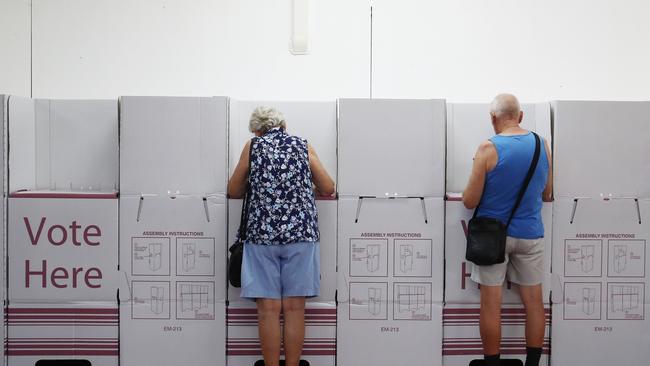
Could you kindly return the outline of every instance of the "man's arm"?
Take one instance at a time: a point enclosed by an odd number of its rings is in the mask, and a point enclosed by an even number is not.
[[[544,138],[545,150],[547,156],[548,166],[548,176],[546,185],[544,190],[542,194],[542,198],[544,202],[553,202],[553,171],[552,156],[551,151],[548,144],[548,141]]]
[[[496,154],[496,150],[493,144],[489,141],[483,141],[479,147],[474,158],[472,170],[467,186],[463,194],[463,202],[466,208],[472,209],[478,206],[482,196],[485,182],[485,178],[488,170],[488,162],[495,159]]]
[[[250,145],[251,141],[249,140],[245,145],[242,152],[238,163],[228,183],[227,191],[230,198],[242,198],[246,192],[246,187],[248,176]]]

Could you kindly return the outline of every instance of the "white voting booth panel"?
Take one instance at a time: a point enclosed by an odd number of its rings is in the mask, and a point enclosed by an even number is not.
[[[557,199],[554,206],[553,291],[553,306],[552,343],[554,365],[579,364],[609,364],[646,365],[650,352],[647,341],[650,337],[649,299],[646,294],[647,289],[649,260],[647,243],[650,236],[650,200],[620,199],[604,200],[600,198],[587,199]]]
[[[552,103],[554,119],[555,158],[556,162],[554,191],[556,198],[595,197],[650,197],[650,184],[648,184],[648,174],[650,167],[650,102],[613,102],[577,101],[557,101]]]
[[[227,97],[202,98],[150,97],[121,97],[120,175],[122,192],[120,199],[120,267],[124,280],[120,288],[121,311],[120,334],[120,358],[123,365],[178,365],[190,362],[194,365],[225,364],[225,321],[226,271],[225,264],[227,217],[225,186],[227,171]]]
[[[363,365],[403,363],[406,354],[411,365],[441,364],[442,325],[444,206],[445,104],[443,100],[377,100],[343,99],[339,101],[339,178],[338,231],[338,282],[337,363]]]
[[[2,131],[0,141],[0,180],[2,183],[2,200],[0,203],[0,217],[3,223],[0,227],[0,241],[2,244],[2,258],[6,258],[6,244],[5,240],[6,236],[5,227],[4,223],[6,218],[5,213],[7,205],[7,180],[6,145],[7,113],[7,104],[9,96],[0,95],[0,130]],[[0,290],[2,306],[0,310],[0,315],[4,320],[5,316],[5,310],[7,302],[6,286],[2,286],[2,290]],[[6,260],[3,260],[0,264],[0,283],[5,284],[5,272],[6,274],[5,264]],[[5,366],[5,357],[0,357],[0,365]],[[0,338],[4,343],[5,339],[6,333],[4,330]]]
[[[393,364],[403,361],[402,354],[407,353],[411,364],[419,365],[440,364],[442,335],[442,289],[443,263],[442,252],[444,203],[442,198],[386,199],[362,199],[347,198],[339,200],[338,226],[339,258],[337,345],[338,363],[343,364],[371,365],[376,364]]]
[[[228,99],[224,97],[120,97],[120,187],[121,195],[166,194],[200,195],[225,192],[227,179],[227,121]]]
[[[305,138],[315,149],[321,161],[332,178],[336,180],[336,103],[332,101],[301,102],[289,101],[244,101],[230,100],[230,171],[234,170],[245,144],[253,135],[248,129],[250,115],[257,106],[266,106],[275,108],[284,115],[288,133]],[[316,202],[320,235],[321,261],[321,291],[318,297],[307,299],[305,343],[301,358],[315,366],[331,366],[335,364],[336,348],[336,228],[337,200],[318,196]],[[227,324],[228,328],[227,351],[227,363],[231,366],[249,366],[262,359],[258,333],[257,312],[254,302],[239,297],[240,289],[229,286],[228,294]],[[239,225],[242,205],[242,200],[232,198],[229,202],[229,243],[234,243]]]
[[[8,200],[8,271],[9,275],[6,354],[9,365],[33,365],[42,360],[87,360],[94,365],[117,365],[119,348],[117,292],[118,284],[117,260],[118,248],[117,195],[114,191],[117,179],[117,101],[100,101],[48,100],[11,97],[9,103],[10,186],[12,191]]]
[[[340,196],[349,195],[382,197],[387,196],[427,196],[444,197],[445,141],[445,100],[339,99],[338,149],[339,191]]]

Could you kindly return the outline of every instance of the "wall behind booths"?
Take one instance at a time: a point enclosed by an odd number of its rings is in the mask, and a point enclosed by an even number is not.
[[[30,94],[30,55],[30,8],[29,4],[30,0],[0,0],[0,94],[13,94],[27,96]]]
[[[139,1],[119,0],[1,0],[0,5],[0,92],[26,95],[30,94],[30,36],[33,36],[33,96],[64,98],[114,98],[120,95],[226,95],[242,99],[293,99],[310,100],[370,96],[371,69],[373,97],[445,97],[448,101],[483,102],[502,90],[512,91],[526,101],[562,99],[650,99],[650,49],[644,46],[650,42],[650,2],[643,0],[544,0],[436,0],[310,0],[310,55],[294,56],[288,52],[291,0],[143,0]],[[373,62],[371,67],[370,6],[373,10]],[[33,7],[33,18],[30,22],[30,3]]]

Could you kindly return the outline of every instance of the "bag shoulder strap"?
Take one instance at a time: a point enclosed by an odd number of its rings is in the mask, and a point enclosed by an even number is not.
[[[510,214],[506,227],[508,227],[513,217],[521,202],[538,164],[540,153],[540,137],[534,132],[530,132],[534,135],[535,141],[535,151],[528,171],[523,184],[519,192],[517,199],[513,208]]]
[[[529,169],[525,178],[522,186],[519,191],[517,199],[513,207],[508,220],[506,227],[508,227],[513,217],[521,202],[538,164],[540,153],[540,145],[541,145],[539,136],[534,132],[530,131],[534,135],[535,141],[535,149],[534,153]],[[475,218],[479,209],[480,203],[475,209],[472,218]]]
[[[238,240],[242,242],[246,240],[248,221],[249,204],[251,192],[250,178],[252,161],[253,150],[253,146],[255,138],[250,139],[248,172],[247,174],[246,191],[243,199],[238,234]]]

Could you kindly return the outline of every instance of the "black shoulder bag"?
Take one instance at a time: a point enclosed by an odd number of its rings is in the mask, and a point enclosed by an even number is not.
[[[229,249],[230,255],[228,262],[228,279],[231,286],[241,288],[241,272],[243,256],[244,244],[246,237],[248,222],[249,202],[251,193],[250,178],[252,153],[253,151],[253,140],[251,140],[249,152],[249,160],[247,181],[246,192],[243,199],[240,221],[237,238],[234,244],[231,245]]]
[[[468,224],[466,255],[467,260],[477,265],[491,265],[505,262],[505,256],[507,229],[516,211],[519,206],[537,166],[540,153],[540,140],[538,135],[533,132],[535,139],[535,151],[527,175],[519,192],[517,199],[506,224],[502,223],[499,219],[487,217],[476,217],[479,207],[477,206],[471,219]]]

